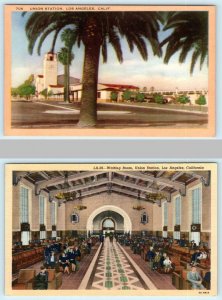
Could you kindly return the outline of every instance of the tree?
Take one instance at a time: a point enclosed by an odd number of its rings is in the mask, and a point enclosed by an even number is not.
[[[144,93],[137,93],[136,96],[136,101],[140,102],[144,102],[145,97]]]
[[[177,102],[183,104],[191,103],[190,102],[190,98],[188,96],[184,95],[181,95],[177,98]]]
[[[204,95],[200,95],[196,101],[195,102],[195,103],[200,106],[200,110],[202,105],[206,105],[207,104],[206,97]]]
[[[64,43],[67,50],[67,59],[66,64],[67,74],[65,79],[66,87],[65,92],[66,90],[66,95],[64,92],[64,100],[70,102],[70,66],[74,58],[74,54],[72,53],[72,49],[76,40],[76,36],[71,29],[67,28],[62,32],[61,37],[61,39]]]
[[[164,62],[167,64],[172,56],[177,52],[180,52],[179,57],[179,62],[184,63],[187,57],[188,53],[192,53],[190,68],[191,75],[198,60],[200,60],[200,70],[208,56],[208,12],[204,11],[197,11],[193,12],[189,11],[183,11],[181,12],[169,12],[167,18],[166,24],[163,30],[173,30],[171,34],[164,39],[161,43],[161,46],[167,45],[164,58]]]
[[[11,91],[11,95],[15,97],[15,96],[19,96],[27,99],[27,100],[33,95],[35,95],[35,89],[36,91],[34,84],[34,77],[35,76],[31,75],[24,81],[24,83],[15,88],[12,88]]]
[[[65,47],[62,47],[58,53],[58,59],[61,64],[63,64],[64,68],[64,101],[66,102],[70,102],[69,93],[69,66],[74,58],[74,55],[71,53],[69,53],[69,49]]]
[[[126,100],[127,101],[131,99],[132,92],[129,90],[125,90],[123,93],[123,100]]]
[[[117,101],[118,97],[118,92],[114,91],[112,91],[110,96],[112,101]]]
[[[49,92],[47,88],[46,88],[39,93],[44,96],[46,101],[48,98],[49,97],[53,95],[53,92],[50,90]]]
[[[154,98],[155,103],[162,104],[164,103],[164,98],[162,94],[156,94],[155,93]]]
[[[148,59],[148,49],[147,45],[150,44],[153,54],[159,56],[162,54],[157,33],[160,29],[161,14],[157,12],[126,12],[122,11],[120,12],[35,12],[30,14],[25,27],[29,43],[28,49],[31,54],[38,39],[38,53],[44,41],[48,35],[54,32],[54,36],[52,44],[51,51],[53,52],[58,35],[61,30],[68,26],[73,31],[74,43],[80,46],[82,42],[84,46],[84,61],[82,79],[82,94],[80,116],[78,126],[83,127],[88,127],[95,126],[97,121],[97,91],[99,64],[100,53],[103,57],[103,62],[107,62],[108,54],[108,43],[114,48],[118,61],[123,63],[123,55],[121,45],[121,40],[124,36],[128,44],[131,53],[136,46],[144,61]]]

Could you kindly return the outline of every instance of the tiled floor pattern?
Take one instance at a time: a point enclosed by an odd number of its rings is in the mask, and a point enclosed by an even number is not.
[[[107,237],[106,239],[102,251],[99,258],[94,277],[90,289],[97,290],[102,290],[106,289],[113,290],[139,290],[144,289],[142,284],[123,253],[115,241],[112,244]]]

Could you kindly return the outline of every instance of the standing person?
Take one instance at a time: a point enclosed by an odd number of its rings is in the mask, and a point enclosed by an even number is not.
[[[41,266],[40,271],[40,272],[35,278],[34,285],[34,289],[41,290],[47,290],[48,288],[48,274],[47,270],[45,266]]]
[[[56,261],[55,252],[51,252],[51,254],[49,260],[49,265],[51,269],[54,269],[56,265]]]
[[[51,252],[50,245],[47,245],[44,251],[45,262],[48,266],[50,263],[50,256]]]
[[[66,255],[64,251],[60,257],[59,256],[59,261],[60,265],[62,268],[64,273],[70,274],[69,269],[69,263],[67,255]]]
[[[81,253],[79,248],[77,247],[79,246],[75,246],[74,251],[75,258],[76,268],[75,270],[78,271],[79,269],[79,263],[81,259]]]
[[[158,269],[160,265],[160,262],[161,256],[159,251],[156,251],[153,263],[153,268],[152,269],[153,271]]]
[[[89,251],[89,255],[91,253],[92,245],[92,238],[89,238],[87,242],[87,244]]]
[[[68,253],[68,258],[70,265],[71,263],[71,268],[72,272],[75,272],[76,267],[75,254],[72,248],[71,248]]]
[[[205,288],[202,284],[202,278],[199,273],[198,273],[195,265],[194,264],[191,268],[191,272],[190,270],[187,275],[187,279],[192,285],[192,289],[199,290],[205,289]]]

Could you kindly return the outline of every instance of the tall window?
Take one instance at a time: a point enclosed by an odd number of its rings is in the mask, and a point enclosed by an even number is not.
[[[174,216],[175,216],[174,220],[175,224],[173,225],[181,225],[181,196],[177,196],[175,199]],[[174,239],[180,239],[180,231],[174,231],[173,234]]]
[[[39,219],[40,224],[45,224],[45,197],[41,195],[39,197],[39,215],[40,221]],[[40,239],[45,239],[46,237],[46,231],[40,230]]]
[[[56,203],[52,202],[51,205],[51,223],[52,227],[54,224],[55,226],[57,222],[56,221],[56,207],[57,209]],[[52,230],[52,238],[56,238],[57,235],[56,230]]]
[[[29,223],[29,189],[22,186],[20,188],[20,223]],[[21,231],[21,241],[23,245],[27,245],[29,244],[30,236],[30,231]]]
[[[176,196],[175,203],[175,225],[181,225],[181,198],[179,195],[177,198]]]
[[[163,205],[163,218],[164,218],[163,222],[164,226],[167,226],[168,224],[168,209],[167,202],[164,202]]]
[[[20,222],[23,223],[28,223],[29,221],[29,190],[26,188],[22,186],[20,189]]]
[[[40,195],[39,198],[39,212],[40,220],[40,224],[45,224],[45,197]]]
[[[56,203],[52,202],[51,205],[51,225],[56,225]]]
[[[168,225],[168,209],[167,202],[164,202],[163,205],[163,225],[166,226]],[[163,230],[163,237],[166,238],[167,238],[167,231],[165,230]]]
[[[201,214],[202,210],[201,207],[202,203],[201,198],[201,191],[200,187],[199,187],[192,190],[192,199],[191,197],[192,212],[191,216],[192,218],[191,220],[192,224],[201,224]],[[199,245],[200,239],[200,232],[191,232],[190,235],[190,240],[194,240],[197,245]]]
[[[192,190],[192,224],[200,224],[201,222],[201,197],[200,188],[195,188],[197,189]]]

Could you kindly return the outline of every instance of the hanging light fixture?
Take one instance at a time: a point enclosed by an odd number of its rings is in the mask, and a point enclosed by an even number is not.
[[[70,201],[72,201],[76,199],[76,192],[74,191],[69,191],[70,186],[68,180],[68,171],[67,171],[65,172],[64,173],[64,183],[62,185],[62,190],[64,191],[58,192],[55,196],[55,198],[58,200],[63,200],[63,202]]]
[[[140,210],[144,210],[145,208],[139,204],[139,200],[141,199],[140,196],[141,192],[139,190],[138,193],[137,197],[138,203],[138,205],[134,206],[133,205],[133,209],[140,211]]]
[[[159,188],[159,187],[156,182],[155,180],[152,185],[152,190],[153,190],[152,192],[148,192],[146,195],[146,199],[149,201],[155,202],[160,201],[167,198],[165,194],[160,192],[158,192]]]

